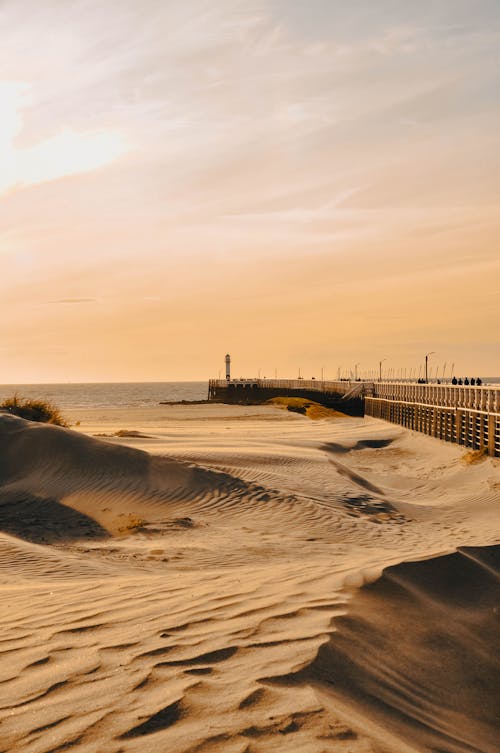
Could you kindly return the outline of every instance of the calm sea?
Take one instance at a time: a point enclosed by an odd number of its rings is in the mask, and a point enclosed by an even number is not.
[[[127,407],[136,406],[141,407],[157,405],[161,401],[201,400],[207,398],[208,388],[208,381],[200,382],[129,383],[88,383],[0,385],[0,401],[15,394],[23,398],[35,398],[49,401],[61,409],[113,407]]]
[[[23,398],[33,398],[47,400],[61,409],[115,407],[141,407],[158,405],[162,401],[201,400],[207,398],[208,381],[198,382],[123,383],[20,384],[0,385],[0,401],[15,394]],[[491,384],[500,384],[500,377],[486,377],[483,382]]]

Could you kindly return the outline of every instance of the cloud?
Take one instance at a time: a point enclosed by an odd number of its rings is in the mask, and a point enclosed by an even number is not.
[[[94,302],[98,299],[92,298],[67,298],[65,299],[61,299],[52,301],[49,303],[60,304],[78,304]]]

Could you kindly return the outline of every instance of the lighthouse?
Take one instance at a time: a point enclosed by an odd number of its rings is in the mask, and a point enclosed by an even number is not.
[[[226,380],[229,381],[230,381],[230,361],[231,361],[229,353],[228,355],[227,353],[225,357],[226,375]]]

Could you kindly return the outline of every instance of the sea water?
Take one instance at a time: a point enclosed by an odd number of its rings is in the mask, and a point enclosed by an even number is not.
[[[208,394],[208,381],[198,382],[97,383],[89,383],[0,385],[0,402],[17,394],[19,398],[40,399],[45,400],[64,410],[79,408],[104,408],[149,407],[157,405],[163,401],[192,401],[206,399]]]

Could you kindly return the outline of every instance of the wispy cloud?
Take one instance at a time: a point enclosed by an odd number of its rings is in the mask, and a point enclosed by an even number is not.
[[[78,304],[95,302],[97,300],[94,298],[66,298],[64,299],[60,299],[52,301],[50,303],[61,304]]]

